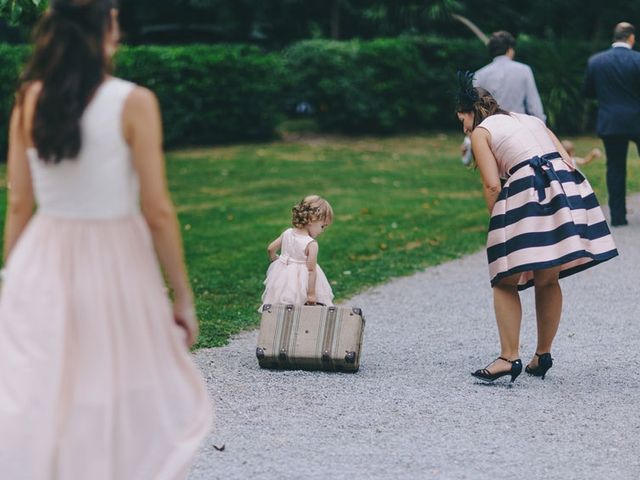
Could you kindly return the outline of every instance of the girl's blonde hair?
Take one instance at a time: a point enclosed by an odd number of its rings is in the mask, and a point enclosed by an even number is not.
[[[326,221],[329,225],[333,220],[333,211],[331,206],[327,200],[317,195],[309,195],[292,208],[292,223],[294,227],[301,228],[315,221],[319,220]]]

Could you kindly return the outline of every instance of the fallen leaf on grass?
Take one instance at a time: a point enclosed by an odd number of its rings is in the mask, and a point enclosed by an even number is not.
[[[422,245],[423,244],[419,241],[411,241],[413,242],[409,242],[402,247],[402,250],[407,251],[414,250],[412,249],[420,248]]]

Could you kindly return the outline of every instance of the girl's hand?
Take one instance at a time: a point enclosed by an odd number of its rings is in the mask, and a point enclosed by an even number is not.
[[[309,293],[307,296],[307,303],[312,305],[316,303],[317,299],[316,294],[314,293]]]
[[[199,330],[199,325],[192,299],[179,299],[177,298],[173,307],[174,319],[175,323],[185,331],[185,341],[188,348],[192,347],[198,338]]]

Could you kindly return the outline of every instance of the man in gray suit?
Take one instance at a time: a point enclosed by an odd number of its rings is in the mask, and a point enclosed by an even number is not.
[[[474,85],[483,88],[491,93],[504,110],[519,113],[524,113],[538,117],[544,122],[546,118],[531,68],[527,65],[513,60],[515,53],[515,39],[509,32],[499,31],[492,34],[488,43],[489,52],[494,57],[492,62],[477,71],[474,78]]]
[[[622,226],[627,224],[626,212],[626,169],[629,141],[634,141],[640,152],[640,52],[634,51],[633,46],[635,42],[635,27],[623,21],[614,28],[613,43],[610,49],[596,54],[589,58],[585,80],[585,94],[598,100],[597,133],[603,140],[607,159],[607,183],[611,221],[612,226]]]
[[[489,53],[494,57],[492,62],[477,71],[474,77],[474,86],[483,88],[491,93],[504,110],[519,113],[524,113],[535,116],[546,122],[546,117],[543,110],[542,104],[531,68],[527,65],[513,60],[515,53],[515,39],[509,32],[503,31],[493,32],[489,39],[488,44]],[[461,148],[463,164],[468,165],[472,159],[469,139],[467,137]]]

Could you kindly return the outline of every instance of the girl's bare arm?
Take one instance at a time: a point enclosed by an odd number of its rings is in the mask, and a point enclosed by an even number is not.
[[[316,241],[313,241],[308,244],[307,249],[307,261],[306,263],[309,276],[308,278],[307,297],[307,301],[310,303],[315,303],[317,299],[316,294],[316,272],[318,249],[318,245]]]
[[[280,250],[282,242],[282,235],[280,235],[280,236],[270,243],[267,248],[268,254],[270,261],[275,261],[278,257],[277,252]]]
[[[134,166],[138,174],[140,183],[140,198],[143,215],[150,229],[158,259],[174,293],[174,317],[176,322],[186,330],[188,344],[193,345],[198,335],[198,324],[194,309],[192,292],[188,279],[184,259],[182,242],[177,218],[167,186],[164,157],[162,149],[162,131],[159,105],[155,96],[152,92],[141,87],[136,87],[126,100],[123,115],[123,132],[132,152]]]

